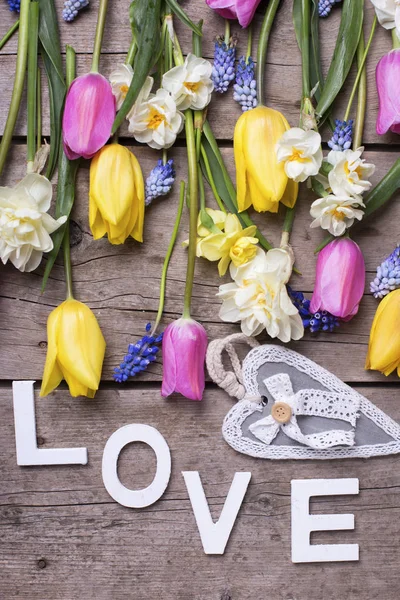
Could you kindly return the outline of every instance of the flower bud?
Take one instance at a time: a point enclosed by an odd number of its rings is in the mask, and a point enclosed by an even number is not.
[[[92,158],[96,152],[102,148],[109,139],[116,113],[115,102],[110,83],[100,73],[89,73],[74,79],[67,93],[62,124],[64,150],[68,160],[74,160],[80,157],[88,159]]]
[[[358,311],[359,304],[363,296],[365,284],[365,262],[359,246],[349,238],[340,238],[334,240],[322,249],[318,256],[316,271],[316,281],[310,305],[310,312],[315,313],[322,310],[326,310],[333,315],[346,321],[350,320]]]
[[[261,212],[269,211],[276,213],[280,202],[292,208],[297,200],[298,184],[288,178],[285,172],[284,164],[278,162],[276,151],[276,144],[290,127],[284,116],[276,110],[263,106],[259,106],[254,109],[243,113],[237,122],[234,134],[234,149],[237,177],[237,196],[238,208],[240,212],[247,209],[252,205],[256,211]]]
[[[389,130],[400,135],[400,98],[398,84],[400,77],[400,49],[395,49],[382,57],[379,62],[376,69],[376,80],[379,99],[379,109],[376,127],[377,135],[383,135]]]
[[[89,222],[94,239],[98,239],[107,234],[111,244],[123,244],[129,235],[141,243],[143,239],[144,203],[144,182],[140,166],[134,154],[125,147],[118,144],[111,144],[102,148],[92,159],[90,171],[89,212]]]
[[[166,397],[175,392],[179,393],[191,400],[201,400],[205,385],[204,365],[207,346],[207,335],[204,327],[193,319],[183,317],[169,324],[164,333],[162,345],[163,365],[162,397]]]
[[[400,290],[396,290],[389,293],[380,303],[376,312],[371,329],[368,351],[365,368],[379,371],[388,376],[395,368],[400,377]]]
[[[99,387],[106,344],[98,323],[92,311],[84,304],[70,297],[50,313],[47,324],[48,347],[40,395],[45,396],[51,393],[60,383],[64,379],[68,384],[71,396],[85,396],[92,399]]]

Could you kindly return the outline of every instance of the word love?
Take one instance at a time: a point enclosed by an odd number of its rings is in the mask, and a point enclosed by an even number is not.
[[[167,442],[156,428],[143,424],[131,424],[122,427],[113,433],[105,445],[102,463],[102,475],[105,488],[114,500],[124,506],[137,509],[151,505],[161,498],[169,483],[171,472],[171,454]],[[325,515],[309,515],[310,497],[315,496],[359,494],[359,479],[312,480],[291,480],[292,529],[292,561],[296,563],[315,562],[356,561],[360,558],[358,544],[310,545],[311,531],[354,530],[354,515],[349,514]],[[219,519],[213,522],[198,471],[182,471],[205,554],[223,554],[227,544],[251,479],[251,472],[236,472]],[[18,466],[46,465],[87,464],[88,454],[86,448],[38,449],[37,444],[33,382],[13,382],[13,399],[17,462]],[[118,458],[122,448],[133,442],[142,442],[150,446],[156,454],[157,464],[154,479],[148,487],[140,490],[130,490],[120,483],[117,471]]]

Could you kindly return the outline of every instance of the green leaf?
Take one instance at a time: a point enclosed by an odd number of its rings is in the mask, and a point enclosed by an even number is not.
[[[315,93],[315,97],[318,103],[324,86],[324,80],[320,58],[319,26],[318,0],[312,0],[311,21],[310,30],[311,34],[310,41],[310,81],[311,89],[316,88]]]
[[[116,132],[120,126],[136,100],[153,66],[157,62],[161,46],[161,0],[133,0],[130,7],[130,16],[133,34],[138,50],[135,57],[134,72],[130,87],[123,104],[116,117],[113,126],[112,133]]]
[[[400,159],[397,159],[393,166],[383,178],[365,198],[364,202],[366,206],[365,213],[365,217],[367,217],[380,208],[391,199],[391,198],[400,187]]]
[[[61,146],[60,154],[58,174],[57,197],[55,213],[56,218],[63,216],[67,216],[67,222],[52,234],[53,246],[52,251],[47,254],[47,261],[43,277],[42,286],[42,292],[44,291],[47,281],[55,262],[61,247],[70,215],[75,199],[75,182],[80,160],[70,161],[69,162]]]
[[[176,0],[166,0],[166,4],[181,21],[184,25],[190,28],[193,32],[199,36],[202,36],[202,30],[190,19],[186,13],[181,7]]]
[[[217,233],[217,234],[221,233],[221,231],[215,224],[213,220],[209,214],[207,213],[205,209],[201,209],[200,212],[200,220],[202,225],[208,230],[212,233]]]
[[[301,52],[301,39],[302,21],[301,0],[293,0],[293,12],[292,12],[294,28],[297,42],[297,43]]]
[[[56,167],[61,137],[61,124],[63,107],[66,91],[59,40],[59,32],[54,0],[39,0],[40,9],[39,32],[39,37],[41,44],[41,52],[48,81],[50,101],[50,153],[46,175],[50,180],[54,173]]]
[[[364,201],[366,208],[364,212],[364,218],[360,225],[364,222],[364,219],[368,217],[376,211],[384,206],[400,188],[400,159],[397,159],[393,166],[377,185],[373,188],[365,198]],[[320,245],[314,250],[315,254],[321,250],[335,238],[331,235],[326,237]]]
[[[321,117],[324,117],[340,91],[341,90],[349,72],[356,52],[362,28],[364,13],[364,0],[344,0],[343,3],[341,21],[335,49],[323,90],[316,109],[317,114]]]

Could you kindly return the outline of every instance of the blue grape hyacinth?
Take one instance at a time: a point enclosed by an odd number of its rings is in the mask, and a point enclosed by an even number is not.
[[[218,38],[215,44],[214,63],[212,73],[212,80],[214,84],[214,90],[219,93],[223,94],[227,91],[230,84],[235,79],[235,69],[236,45],[234,41],[232,41],[228,44],[220,38]]]
[[[294,290],[289,286],[287,286],[288,293],[294,305],[298,310],[303,322],[304,328],[309,329],[312,334],[319,331],[331,332],[340,325],[339,319],[326,311],[320,311],[316,313],[310,313],[310,300],[306,299],[303,293]]]
[[[353,136],[353,128],[354,122],[352,119],[348,121],[342,121],[337,119],[335,122],[335,129],[331,138],[328,142],[328,146],[333,150],[338,151],[343,151],[351,148]]]
[[[119,366],[114,369],[114,380],[119,383],[123,383],[127,381],[129,377],[133,377],[145,371],[151,363],[155,362],[157,358],[163,338],[163,334],[155,335],[147,335],[151,329],[151,323],[146,324],[146,334],[135,343],[128,346],[128,352]]]
[[[254,62],[250,56],[247,60],[243,55],[239,61],[236,73],[233,98],[240,104],[243,112],[247,111],[256,107],[257,105],[257,87],[255,75]]]
[[[173,159],[169,159],[164,165],[163,159],[159,159],[155,168],[151,172],[146,180],[145,201],[146,206],[149,206],[153,200],[161,196],[167,195],[170,192],[175,180],[176,173],[174,167],[174,163]]]
[[[320,18],[321,17],[328,17],[334,5],[342,1],[340,0],[319,0],[318,9]]]
[[[19,13],[20,11],[20,0],[7,0],[7,1],[10,11],[17,12]]]
[[[375,279],[370,284],[370,290],[377,299],[381,299],[390,292],[400,287],[400,246],[397,246],[395,250],[385,259],[377,269],[377,273]]]
[[[64,21],[68,22],[72,22],[77,16],[79,11],[89,5],[89,0],[65,0],[62,14]]]

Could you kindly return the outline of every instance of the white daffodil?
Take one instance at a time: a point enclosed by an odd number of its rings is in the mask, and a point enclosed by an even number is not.
[[[357,196],[367,191],[371,188],[372,184],[368,179],[375,172],[375,165],[366,162],[361,156],[365,148],[361,147],[354,151],[350,149],[343,151],[331,151],[328,155],[327,160],[333,167],[328,176],[330,186],[334,193],[338,195],[342,195]]]
[[[202,110],[209,104],[214,85],[211,79],[212,70],[212,66],[210,62],[189,53],[183,65],[179,65],[173,68],[164,74],[162,81],[162,87],[171,93],[176,102],[177,106],[180,110],[185,110],[190,108],[196,110]]]
[[[113,94],[116,99],[116,105],[118,111],[120,109],[125,99],[130,87],[133,76],[133,70],[130,64],[120,64],[110,75],[109,79],[111,84]],[[154,81],[152,77],[148,76],[140,92],[135,104],[139,104],[147,100],[151,92]]]
[[[311,216],[315,219],[311,224],[312,228],[320,227],[335,236],[341,236],[347,229],[353,225],[355,219],[360,220],[364,217],[364,212],[358,208],[365,207],[361,197],[352,197],[344,195],[340,196],[330,194],[312,203],[310,211]]]
[[[258,248],[255,258],[245,265],[236,267],[231,263],[230,272],[234,282],[227,284],[221,285],[217,294],[223,301],[220,311],[220,318],[226,322],[241,322],[241,329],[246,336],[257,336],[265,329],[272,338],[277,338],[284,342],[288,342],[292,339],[300,339],[304,333],[304,329],[301,317],[288,296],[286,285],[292,269],[292,259],[289,253],[282,249],[273,249],[266,253]]]
[[[288,177],[296,182],[304,182],[308,177],[317,175],[322,164],[323,156],[321,145],[321,138],[320,134],[312,130],[305,131],[297,126],[286,131],[279,140],[276,145],[276,153],[278,162],[284,162],[285,173]]]
[[[372,4],[374,5],[377,17],[380,24],[386,29],[391,29],[396,28],[397,35],[400,39],[400,0],[371,0]]]
[[[26,176],[14,187],[0,187],[0,257],[4,265],[9,261],[20,271],[32,271],[38,267],[41,261],[43,252],[50,252],[53,248],[53,242],[50,235],[66,221],[66,217],[62,217],[56,220],[46,213],[50,207],[52,196],[52,186],[48,179],[38,174],[33,173]]]
[[[178,134],[183,129],[184,119],[183,114],[178,110],[175,102],[170,93],[163,89],[159,89],[156,94],[151,94],[147,101],[135,105],[129,116],[129,130],[137,141],[148,144],[151,148],[162,149],[171,147],[175,141]]]

